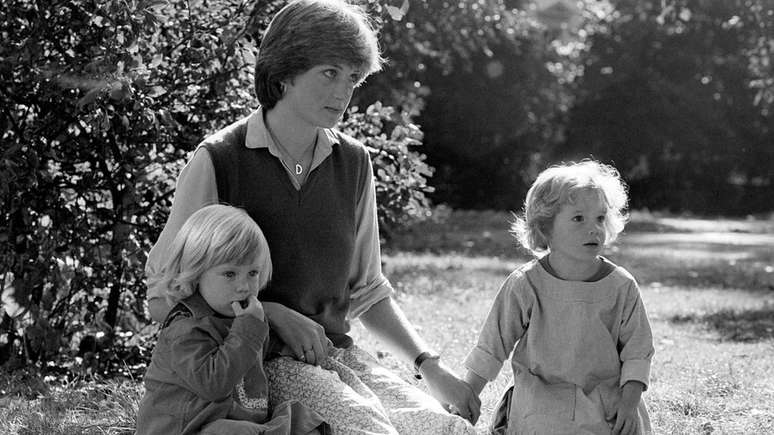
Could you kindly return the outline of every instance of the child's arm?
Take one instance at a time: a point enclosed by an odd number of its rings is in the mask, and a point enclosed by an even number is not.
[[[488,381],[478,375],[472,371],[468,369],[466,373],[464,378],[464,382],[470,387],[478,401],[475,406],[475,408],[471,407],[472,412],[472,417],[470,420],[473,425],[475,425],[480,415],[480,394],[484,387]]]
[[[618,405],[615,424],[613,430],[613,435],[624,435],[635,434],[638,432],[639,418],[637,408],[641,398],[645,385],[636,381],[630,381],[625,383],[622,389],[621,399]]]
[[[502,367],[503,361],[508,358],[516,343],[525,333],[529,320],[534,295],[526,289],[526,278],[521,274],[513,272],[503,284],[495,298],[479,335],[476,346],[469,353],[464,361],[467,371],[464,380],[470,387],[477,398],[488,381],[496,378]]]
[[[476,395],[479,396],[481,392],[487,383],[488,381],[474,372],[468,369],[465,376],[465,382],[469,384]]]
[[[236,385],[250,368],[259,362],[264,342],[268,334],[268,325],[257,316],[261,304],[252,296],[247,307],[243,309],[239,307],[241,315],[235,318],[225,339],[219,344],[214,336],[214,328],[201,320],[187,319],[171,324],[168,328],[179,328],[178,335],[171,344],[170,357],[173,362],[173,369],[180,378],[184,387],[206,400],[214,401],[221,400],[231,394]],[[243,315],[248,311],[252,315]]]
[[[637,284],[632,280],[624,306],[618,341],[619,355],[621,363],[621,377],[620,382],[621,386],[633,381],[642,384],[644,392],[648,387],[651,362],[654,352],[652,333],[647,314],[640,296]]]
[[[515,272],[508,277],[500,289],[481,328],[477,342],[465,358],[464,365],[469,370],[465,380],[472,386],[475,393],[479,394],[487,382],[496,378],[502,368],[503,363],[512,352],[516,344],[526,332],[530,319],[535,296],[523,273]]]
[[[621,362],[621,398],[618,404],[615,424],[613,431],[614,435],[625,434],[637,434],[640,421],[637,408],[640,402],[643,391],[647,390],[649,379],[650,365],[654,350],[651,329],[636,281],[632,278],[624,308],[619,338],[619,355]]]

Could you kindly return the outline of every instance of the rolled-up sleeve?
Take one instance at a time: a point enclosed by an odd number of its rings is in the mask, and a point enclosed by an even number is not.
[[[649,380],[651,361],[649,360],[642,359],[640,360],[627,360],[622,363],[620,387],[622,386],[627,382],[632,381],[636,381],[641,383],[645,386],[644,390],[647,390],[649,385]]]
[[[629,381],[636,381],[641,383],[648,389],[651,360],[655,352],[650,324],[637,285],[632,283],[629,289],[621,325],[621,331],[619,337],[619,342],[621,366],[621,372],[620,385],[622,386]]]
[[[488,381],[493,381],[498,375],[503,365],[503,360],[496,357],[488,352],[487,350],[477,346],[470,351],[464,362],[465,367]]]
[[[350,309],[347,318],[354,319],[370,309],[374,304],[392,295],[394,291],[390,283],[382,272],[375,188],[373,178],[373,169],[366,153],[367,167],[363,190],[356,209],[356,226],[355,245],[352,263],[349,274],[349,284],[351,291]]]
[[[214,169],[209,153],[203,147],[199,147],[178,176],[175,193],[168,219],[158,239],[149,253],[145,268],[147,295],[147,299],[162,298],[166,295],[160,285],[161,279],[161,269],[168,258],[168,251],[178,232],[184,223],[194,212],[207,205],[218,203],[217,187]]]

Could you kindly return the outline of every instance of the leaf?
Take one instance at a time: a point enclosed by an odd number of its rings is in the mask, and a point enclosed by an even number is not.
[[[155,68],[162,64],[164,58],[163,54],[159,53],[155,54],[157,55],[154,55],[150,65],[151,68]]]
[[[385,8],[392,19],[396,21],[401,21],[404,15],[404,12],[399,8],[390,5],[386,5]]]
[[[103,90],[104,86],[96,86],[90,90],[81,98],[80,98],[76,104],[79,109],[92,103],[96,100],[100,92]]]
[[[109,94],[110,98],[116,101],[121,101],[126,97],[127,93],[125,87],[121,81],[116,81],[111,84]]]
[[[140,8],[153,8],[165,6],[169,4],[169,0],[147,0],[147,1],[140,3]]]
[[[158,86],[153,86],[150,90],[147,95],[154,98],[163,95],[167,93],[166,89],[164,87],[160,86],[156,85]]]
[[[409,0],[404,0],[404,1],[400,8],[404,15],[408,12],[409,6]]]

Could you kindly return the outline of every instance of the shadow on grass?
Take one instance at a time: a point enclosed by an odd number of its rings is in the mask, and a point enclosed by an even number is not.
[[[731,290],[742,289],[750,291],[757,291],[764,295],[774,290],[774,275],[771,271],[769,264],[756,259],[741,261],[732,264],[720,262],[708,262],[704,264],[687,264],[676,261],[670,263],[668,258],[650,260],[623,255],[610,255],[611,260],[626,267],[637,279],[641,286],[651,286],[656,285],[668,287],[678,287],[688,290],[727,289]]]
[[[774,339],[774,304],[767,304],[763,307],[758,309],[740,310],[733,310],[727,309],[712,313],[677,314],[668,319],[672,324],[685,324],[689,323],[704,325],[719,333],[722,340],[738,342],[757,342]]]

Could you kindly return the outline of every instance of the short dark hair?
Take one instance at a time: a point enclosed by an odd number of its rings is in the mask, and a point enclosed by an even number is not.
[[[384,61],[380,53],[376,32],[372,25],[368,16],[362,8],[339,0],[295,0],[284,7],[274,16],[261,42],[256,60],[255,79],[256,95],[261,105],[266,109],[271,109],[282,97],[282,82],[306,71],[316,65],[327,63],[343,63],[361,69],[363,74],[361,81],[371,74],[380,70]]]

